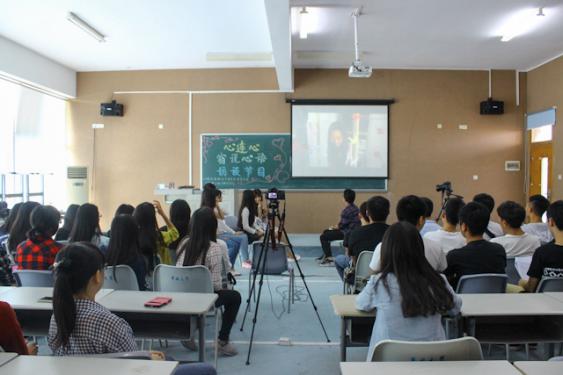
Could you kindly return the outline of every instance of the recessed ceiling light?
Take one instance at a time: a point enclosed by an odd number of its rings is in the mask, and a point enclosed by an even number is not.
[[[311,18],[310,14],[304,6],[299,13],[300,24],[300,28],[299,33],[300,39],[307,39],[310,28]]]
[[[102,43],[106,41],[106,37],[75,14],[73,12],[69,12],[67,16],[67,20],[75,25],[99,42]]]
[[[518,36],[519,36],[531,31],[539,26],[539,25],[545,18],[544,7],[537,9],[528,9],[522,10],[512,15],[500,29],[499,35],[502,35],[501,40],[503,42],[507,42]]]

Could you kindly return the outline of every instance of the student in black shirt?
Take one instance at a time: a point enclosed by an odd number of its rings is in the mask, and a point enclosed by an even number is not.
[[[489,242],[483,239],[483,235],[487,227],[490,217],[490,213],[487,207],[477,202],[470,202],[461,209],[460,214],[460,226],[461,232],[467,241],[467,245],[461,248],[452,250],[447,254],[447,260],[448,268],[444,271],[453,288],[455,289],[460,278],[465,275],[488,273],[493,273],[504,274],[506,265],[506,254],[502,245]]]
[[[541,246],[534,252],[528,273],[529,279],[527,282],[522,281],[521,284],[527,292],[534,292],[543,277],[563,277],[563,200],[558,200],[550,205],[547,210],[548,226],[554,238],[554,242]]]
[[[389,225],[385,223],[389,214],[390,208],[390,202],[384,197],[377,196],[369,199],[365,204],[365,211],[362,206],[360,208],[360,214],[362,222],[362,226],[356,228],[350,234],[348,240],[347,254],[337,256],[335,260],[335,265],[339,276],[343,279],[343,270],[351,264],[354,265],[359,254],[363,251],[373,251],[381,241]]]

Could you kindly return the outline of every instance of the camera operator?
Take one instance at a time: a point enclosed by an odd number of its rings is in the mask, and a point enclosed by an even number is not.
[[[355,228],[361,225],[359,217],[359,208],[354,204],[356,193],[350,189],[345,189],[343,195],[344,202],[347,206],[342,210],[339,223],[335,226],[331,226],[320,235],[320,240],[323,251],[323,255],[318,259],[321,266],[330,266],[334,265],[334,258],[332,257],[331,244],[332,241],[340,240],[344,240],[347,235]]]

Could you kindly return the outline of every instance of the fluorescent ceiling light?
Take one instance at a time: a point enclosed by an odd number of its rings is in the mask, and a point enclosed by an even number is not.
[[[300,39],[307,39],[310,28],[311,20],[311,16],[309,12],[307,11],[306,7],[303,7],[300,12],[299,14],[300,24],[300,28],[299,33]]]
[[[545,12],[544,8],[526,9],[518,12],[509,17],[499,29],[497,35],[501,35],[501,42],[507,42],[518,36],[531,32],[539,26],[545,19]]]
[[[106,37],[87,23],[75,14],[71,12],[67,16],[67,20],[69,21],[97,40],[97,41],[101,43],[106,41]]]

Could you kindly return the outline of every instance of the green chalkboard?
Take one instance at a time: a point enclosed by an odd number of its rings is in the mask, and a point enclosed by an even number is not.
[[[386,190],[386,180],[379,178],[291,178],[291,134],[262,133],[260,134],[201,134],[201,170],[202,186],[207,183],[214,183],[218,188],[229,189],[268,189],[273,187],[290,190],[329,190],[349,188],[371,190]]]

